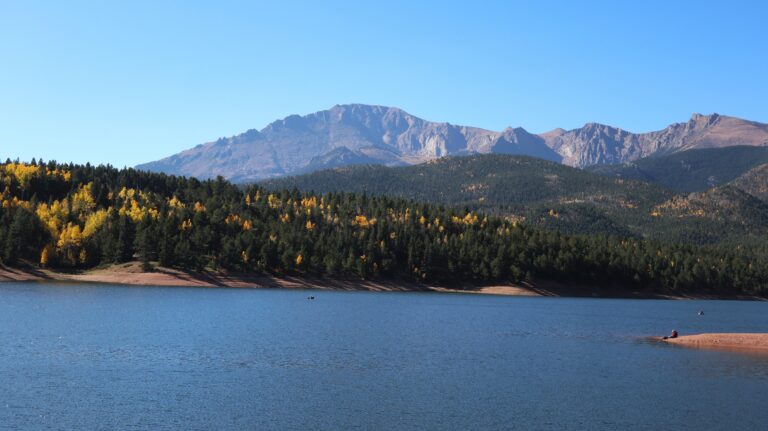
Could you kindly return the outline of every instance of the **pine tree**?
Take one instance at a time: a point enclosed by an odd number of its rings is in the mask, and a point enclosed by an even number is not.
[[[142,271],[147,272],[153,270],[150,261],[153,253],[151,235],[152,235],[151,226],[151,221],[149,216],[145,216],[136,228],[136,249],[138,253],[141,264]]]
[[[118,218],[117,238],[114,244],[113,257],[113,261],[116,263],[122,263],[131,260],[133,253],[133,249],[134,235],[131,223],[128,217],[122,216]]]

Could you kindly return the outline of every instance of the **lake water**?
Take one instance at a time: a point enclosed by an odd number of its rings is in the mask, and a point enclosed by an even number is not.
[[[688,349],[645,341],[642,336],[671,332],[768,332],[768,303],[732,301],[679,301],[537,298],[447,294],[129,287],[96,285],[0,283],[0,429],[297,429],[434,429],[732,429],[755,430],[768,428],[768,356]]]

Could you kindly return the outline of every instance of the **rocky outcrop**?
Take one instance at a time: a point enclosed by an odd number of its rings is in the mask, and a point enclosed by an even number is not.
[[[660,131],[636,134],[609,126],[591,123],[581,128],[568,131],[550,132],[541,136],[545,138],[547,145],[562,156],[564,164],[581,167],[590,165],[624,163],[657,154],[663,154],[698,148],[716,148],[739,145],[768,146],[768,124],[764,124],[716,114],[708,115],[694,114],[688,122],[673,124]]]

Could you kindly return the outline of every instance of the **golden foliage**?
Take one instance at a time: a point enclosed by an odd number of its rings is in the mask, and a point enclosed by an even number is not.
[[[72,197],[72,208],[75,213],[88,213],[92,211],[96,208],[96,203],[93,197],[92,192],[93,183],[92,182],[85,185],[80,185]]]
[[[136,190],[132,188],[129,188],[123,187],[118,194],[119,197],[124,200],[128,200],[135,199],[136,194]]]
[[[74,265],[78,263],[85,263],[87,256],[82,248],[83,236],[79,225],[70,223],[63,227],[63,228],[56,244],[56,249],[57,253],[61,258],[63,262],[70,265]]]
[[[241,219],[239,215],[234,214],[230,214],[224,220],[226,224],[241,224]]]
[[[309,198],[302,198],[301,202],[301,206],[306,209],[313,209],[317,207],[318,206],[317,197],[313,196]]]
[[[268,206],[272,209],[276,209],[281,207],[282,206],[282,202],[279,197],[273,194],[269,194],[268,197]]]
[[[131,199],[128,207],[125,206],[119,209],[119,215],[129,217],[133,222],[138,223],[146,217],[148,217],[154,220],[158,218],[159,214],[158,210],[153,208],[141,206],[136,200]]]
[[[181,209],[185,208],[185,204],[181,201],[175,196],[174,196],[169,200],[168,201],[168,205],[172,208],[177,209]]]
[[[357,215],[352,221],[352,226],[357,226],[361,228],[366,229],[375,225],[377,221],[375,218],[368,219],[365,215]]]
[[[36,176],[41,177],[45,177],[67,181],[71,181],[71,173],[67,171],[58,169],[50,170],[43,166],[37,166],[24,163],[9,163],[0,166],[0,172],[9,180],[14,177],[22,187],[26,187],[31,179]]]
[[[88,238],[94,234],[106,221],[108,216],[108,210],[102,209],[97,211],[90,214],[86,219],[85,224],[83,230],[83,237]]]
[[[39,204],[35,212],[41,222],[48,230],[52,237],[58,238],[64,223],[69,216],[68,204],[67,201],[61,202],[57,200],[53,202],[49,205],[45,203]]]
[[[40,264],[43,267],[47,267],[54,252],[53,247],[51,244],[46,244],[41,251]]]
[[[30,165],[23,163],[9,163],[11,164],[6,164],[4,168],[6,175],[16,178],[18,182],[22,184],[26,184],[30,181],[32,177],[41,173],[42,168],[36,166]]]
[[[253,228],[253,224],[251,220],[242,220],[239,215],[229,214],[225,219],[225,223],[229,225],[234,224],[241,226],[243,231],[248,231]]]
[[[10,208],[23,207],[21,208],[31,209],[31,204],[27,201],[23,201],[14,196],[14,197],[10,199],[6,199],[4,195],[0,195],[0,202],[2,202],[2,207],[8,209],[6,208]]]
[[[57,248],[62,249],[77,247],[80,247],[82,244],[83,237],[81,229],[79,225],[70,223],[68,223],[62,230],[59,236],[57,243]]]

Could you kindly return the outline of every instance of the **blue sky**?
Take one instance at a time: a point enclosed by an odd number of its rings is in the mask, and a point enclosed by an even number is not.
[[[354,102],[396,106],[426,119],[497,129],[519,125],[532,132],[578,127],[587,122],[602,122],[636,132],[660,129],[669,123],[687,120],[692,112],[728,114],[768,123],[768,30],[764,27],[768,9],[765,2],[647,1],[640,2],[384,1],[229,2],[159,1],[107,2],[0,0],[0,157],[132,165],[160,158],[201,143],[262,126],[290,114],[307,114],[340,103]]]

